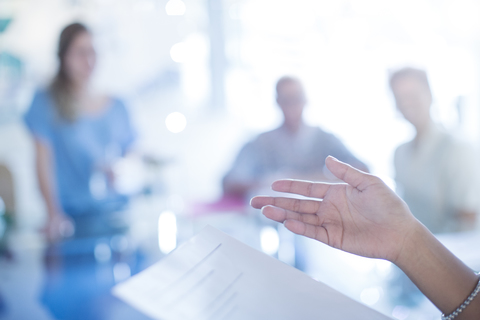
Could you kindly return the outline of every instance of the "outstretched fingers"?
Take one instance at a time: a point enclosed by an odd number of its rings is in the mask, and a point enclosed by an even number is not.
[[[283,222],[286,220],[297,220],[306,223],[314,225],[321,224],[320,217],[314,214],[303,214],[289,210],[276,207],[272,206],[264,206],[261,212],[268,218],[275,221],[279,222]]]
[[[326,160],[326,166],[336,177],[361,191],[362,191],[372,183],[370,175],[359,170],[331,156],[328,156]]]
[[[329,241],[328,232],[324,227],[307,223],[291,219],[293,220],[287,220],[283,223],[287,229],[296,234],[305,236],[310,238],[315,239],[328,245]]]
[[[262,196],[257,196],[251,199],[251,206],[257,209],[261,209],[263,207],[269,205],[288,210],[293,211],[300,213],[311,214],[317,213],[320,207],[321,201],[310,200],[296,199],[280,197]]]
[[[272,185],[272,190],[280,192],[291,193],[313,198],[324,198],[327,192],[332,185],[332,184],[317,182],[306,181],[290,179],[283,179],[275,181]]]

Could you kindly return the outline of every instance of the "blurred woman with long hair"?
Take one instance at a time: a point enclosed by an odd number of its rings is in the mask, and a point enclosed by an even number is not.
[[[94,91],[90,85],[96,62],[96,54],[91,33],[83,24],[73,23],[64,28],[60,36],[58,49],[59,69],[49,88],[36,92],[31,106],[25,117],[25,121],[33,136],[36,154],[36,167],[40,190],[45,202],[48,215],[45,231],[50,244],[45,252],[46,276],[41,300],[57,319],[103,319],[109,303],[113,303],[109,291],[114,282],[112,277],[98,277],[98,242],[102,241],[104,251],[108,250],[109,257],[107,261],[102,260],[102,268],[112,269],[119,260],[133,266],[136,261],[135,251],[118,251],[113,247],[105,249],[115,239],[128,239],[125,234],[128,228],[125,212],[127,198],[115,191],[112,165],[126,154],[135,139],[126,108],[120,100]],[[68,236],[69,241],[60,241]]]
[[[118,211],[126,204],[126,198],[116,193],[113,187],[113,176],[111,166],[114,160],[124,156],[134,140],[134,135],[125,106],[120,100],[95,92],[90,83],[96,63],[96,56],[91,33],[83,24],[74,23],[64,28],[60,36],[58,50],[59,66],[57,74],[49,87],[36,93],[30,109],[25,118],[26,123],[34,137],[36,156],[36,167],[40,189],[46,204],[48,218],[45,230],[49,240],[55,240],[73,233],[72,221],[82,224],[77,218]],[[77,225],[77,232],[81,232],[82,226]]]

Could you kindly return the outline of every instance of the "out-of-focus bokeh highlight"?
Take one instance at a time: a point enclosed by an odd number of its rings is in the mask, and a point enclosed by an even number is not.
[[[476,224],[480,195],[478,180],[480,125],[480,1],[470,0],[337,0],[0,0],[0,319],[149,319],[109,294],[112,286],[153,264],[209,224],[396,319],[438,319],[440,313],[403,274],[390,262],[363,258],[333,250],[320,243],[292,235],[282,225],[269,221],[247,205],[250,195],[272,192],[268,185],[278,177],[335,181],[323,164],[329,154],[380,177],[408,203],[415,215],[470,267],[480,269],[480,233]],[[61,29],[74,22],[84,23],[92,37],[85,44],[94,49],[95,61],[87,86],[114,99],[86,99],[85,107],[100,105],[91,118],[51,119],[45,114],[57,111],[51,83],[60,69],[57,50]],[[54,206],[66,216],[54,226],[59,238],[50,242],[44,230]],[[47,202],[41,176],[54,183],[48,187],[60,195]],[[51,157],[46,166],[38,166],[44,154]],[[83,99],[70,99],[77,111]]]

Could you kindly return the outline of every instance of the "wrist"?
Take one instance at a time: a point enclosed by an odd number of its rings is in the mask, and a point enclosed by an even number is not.
[[[48,221],[52,221],[60,219],[66,215],[60,210],[56,209],[48,209]]]
[[[433,236],[427,228],[422,224],[418,220],[414,219],[410,226],[409,226],[396,256],[391,262],[398,266],[398,267],[404,271],[408,268],[412,267],[418,260],[419,257],[424,256],[426,251],[430,250],[430,238]]]
[[[450,314],[460,306],[474,289],[479,280],[477,275],[467,266],[463,263],[437,240],[433,234],[424,226],[419,221],[407,235],[405,242],[395,261],[392,260],[433,303],[445,314]],[[471,305],[459,319],[471,319],[470,314],[480,315],[480,304],[475,304],[477,309]]]

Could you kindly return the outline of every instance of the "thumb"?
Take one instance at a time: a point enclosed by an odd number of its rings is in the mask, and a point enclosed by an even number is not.
[[[355,188],[359,189],[360,191],[364,190],[367,186],[371,184],[370,175],[363,172],[329,155],[326,159],[326,165],[329,170],[339,179],[345,182]]]

